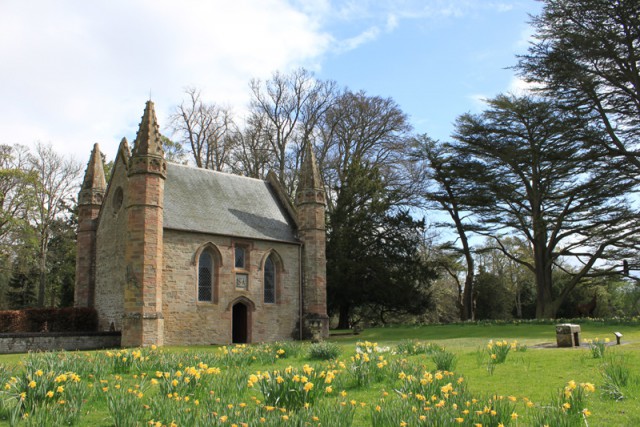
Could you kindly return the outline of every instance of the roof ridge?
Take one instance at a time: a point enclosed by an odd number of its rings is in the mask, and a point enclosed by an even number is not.
[[[176,166],[200,171],[210,173],[229,176],[262,182],[267,182],[267,180],[263,179],[250,177],[233,173],[213,170],[211,169],[206,169],[195,166],[167,161],[167,164],[171,164],[172,166]]]

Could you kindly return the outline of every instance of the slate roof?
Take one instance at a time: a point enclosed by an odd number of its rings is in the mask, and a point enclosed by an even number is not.
[[[207,233],[254,239],[290,242],[299,242],[295,235],[293,223],[282,206],[275,192],[266,181],[171,163],[167,163],[167,175],[165,183],[164,210],[164,228]]]

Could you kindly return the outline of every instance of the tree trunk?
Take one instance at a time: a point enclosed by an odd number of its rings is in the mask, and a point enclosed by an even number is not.
[[[552,272],[551,251],[547,246],[547,240],[548,233],[546,225],[542,215],[542,209],[538,198],[536,196],[531,204],[532,208],[533,248],[535,276],[537,292],[536,311],[536,319],[551,319],[556,317],[556,310],[553,305],[552,284]]]
[[[347,303],[343,303],[342,305],[341,303],[339,310],[339,314],[338,329],[349,329],[350,327],[349,323],[350,313],[350,305]]]
[[[537,294],[536,299],[536,319],[543,319],[548,318],[548,310],[552,301],[552,297],[551,293],[552,289],[550,280],[547,282],[546,272],[547,268],[547,261],[545,255],[545,246],[540,236],[540,232],[536,229],[536,222],[534,221],[534,236],[533,243],[534,271]]]
[[[544,259],[536,260],[536,286],[537,290],[536,311],[536,319],[552,319],[556,317],[557,306],[554,302],[552,292],[552,284],[551,263]]]
[[[522,319],[522,305],[521,294],[521,290],[519,285],[517,285],[516,288],[515,296],[516,316],[518,319]]]
[[[463,313],[462,320],[474,320],[475,316],[473,304],[473,294],[472,296],[474,275],[473,270],[469,270],[466,277],[465,282],[463,294],[463,299],[462,303],[463,307]],[[471,268],[473,268],[473,263],[471,263]]]
[[[457,289],[458,293],[456,303],[456,307],[458,308],[459,316],[462,321],[465,317],[464,299],[463,292],[463,286],[458,281]],[[437,303],[435,309],[437,310]]]
[[[37,307],[44,307],[45,299],[45,289],[47,276],[46,271],[46,251],[39,254],[39,281],[38,294]]]
[[[462,221],[459,215],[459,210],[456,204],[454,209],[450,210],[450,214],[455,224],[462,246],[467,269],[462,301],[462,320],[473,320],[475,317],[475,308],[473,302],[473,287],[475,266],[471,250]]]

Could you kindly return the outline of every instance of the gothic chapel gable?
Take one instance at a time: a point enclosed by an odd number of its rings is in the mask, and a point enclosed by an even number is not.
[[[102,330],[122,330],[122,346],[216,344],[256,342],[308,338],[313,330],[327,336],[324,192],[311,147],[306,149],[295,207],[288,199],[274,175],[261,180],[170,163],[165,158],[153,103],[148,100],[132,149],[125,138],[121,141],[107,185],[98,144],[93,147],[79,196],[79,217],[75,301],[76,306],[96,307]]]

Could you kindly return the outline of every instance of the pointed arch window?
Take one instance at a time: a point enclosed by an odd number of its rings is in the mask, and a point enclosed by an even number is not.
[[[269,255],[265,261],[264,270],[264,278],[263,282],[264,290],[264,303],[276,303],[276,265],[272,255]]]
[[[200,255],[198,261],[198,302],[213,302],[214,291],[215,287],[215,272],[214,267],[215,263],[214,258],[209,250],[204,250]]]

